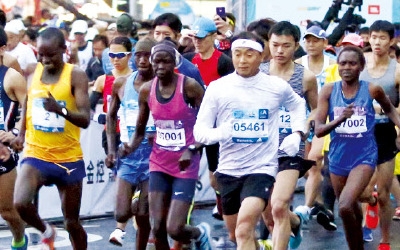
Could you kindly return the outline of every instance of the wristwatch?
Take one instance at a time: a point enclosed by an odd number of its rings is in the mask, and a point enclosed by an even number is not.
[[[228,29],[225,33],[225,35],[228,39],[232,37],[233,36],[233,32],[232,31]]]
[[[11,132],[14,136],[18,136],[19,134],[19,129],[15,128],[14,127],[11,131]]]
[[[64,116],[67,116],[68,114],[68,112],[67,108],[63,107],[62,107],[61,111]]]

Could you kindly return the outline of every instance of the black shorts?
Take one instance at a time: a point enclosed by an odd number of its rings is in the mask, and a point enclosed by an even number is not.
[[[7,173],[11,171],[18,165],[18,161],[19,157],[18,154],[14,153],[11,153],[10,158],[5,162],[1,162],[0,165],[0,175],[6,174]]]
[[[271,193],[272,187],[275,181],[275,178],[269,175],[265,174],[253,174],[247,175],[240,177],[235,177],[228,175],[223,174],[216,172],[215,175],[218,185],[221,196],[223,215],[233,215],[238,213],[242,202],[245,198],[250,197],[257,197],[263,199],[265,202],[266,207]]]
[[[214,144],[205,146],[205,150],[207,159],[208,167],[209,171],[214,172],[217,170],[219,159],[219,143]]]
[[[379,123],[375,125],[375,137],[378,149],[378,158],[377,163],[378,165],[393,159],[396,155],[398,151],[397,147],[396,146],[396,140],[397,134],[395,129],[395,125],[391,122],[387,123]]]
[[[299,178],[303,177],[308,170],[313,166],[316,165],[316,162],[311,160],[306,160],[298,156],[294,156],[296,157],[280,157],[278,160],[279,163],[278,172],[286,170],[298,170],[299,172]]]

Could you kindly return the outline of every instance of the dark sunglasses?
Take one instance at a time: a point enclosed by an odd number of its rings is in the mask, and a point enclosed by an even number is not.
[[[109,52],[108,54],[110,58],[116,58],[121,59],[130,54],[132,53],[130,52],[120,52],[112,53],[114,52]]]

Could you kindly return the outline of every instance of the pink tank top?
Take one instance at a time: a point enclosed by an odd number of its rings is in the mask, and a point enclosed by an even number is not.
[[[200,158],[198,154],[192,156],[191,165],[184,171],[180,173],[179,166],[179,159],[188,146],[195,143],[193,132],[193,128],[196,121],[196,117],[198,110],[190,107],[188,103],[184,100],[184,75],[178,73],[178,79],[175,91],[170,99],[165,103],[160,103],[157,98],[158,86],[158,79],[156,76],[152,83],[151,90],[148,102],[154,121],[156,128],[156,135],[150,157],[150,171],[156,171],[165,173],[178,178],[194,179],[198,179],[198,174]]]

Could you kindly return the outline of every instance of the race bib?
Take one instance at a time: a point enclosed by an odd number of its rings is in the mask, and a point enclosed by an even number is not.
[[[38,98],[33,100],[32,107],[32,121],[34,128],[34,129],[39,130],[45,132],[55,133],[64,132],[65,124],[65,118],[53,112],[50,112],[44,109],[43,102],[44,99],[40,98]],[[65,107],[66,103],[65,101],[58,101],[58,103],[64,107]]]
[[[361,116],[357,115],[352,115],[351,117],[347,119],[343,122],[337,127],[336,126],[335,131],[336,133],[345,134],[355,134],[362,133],[367,131],[366,121],[366,117],[365,115]],[[339,117],[335,116],[335,119]]]
[[[161,121],[157,121],[156,128],[156,143],[161,146],[163,147],[167,147],[173,148],[171,149],[175,151],[180,150],[180,148],[185,146],[186,145],[186,141],[185,130],[181,121],[167,120],[163,120]]]
[[[279,110],[279,133],[282,134],[291,134],[292,132],[290,120],[291,120],[290,113],[289,111],[284,108],[286,107],[281,107]]]
[[[232,141],[236,143],[255,143],[266,142],[268,139],[268,132],[267,121],[269,117],[268,109],[253,109],[249,110],[234,110],[232,116],[233,114],[233,120]]]
[[[138,120],[139,111],[140,110],[136,109],[127,108],[125,111],[125,115],[126,125],[129,132],[134,133],[136,128],[137,118]],[[154,120],[152,115],[150,111],[150,113],[149,118],[146,127],[146,132],[154,132],[156,131],[154,123]]]

